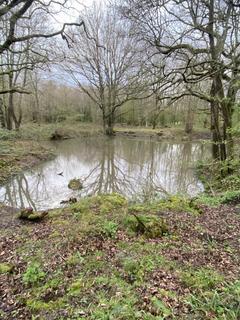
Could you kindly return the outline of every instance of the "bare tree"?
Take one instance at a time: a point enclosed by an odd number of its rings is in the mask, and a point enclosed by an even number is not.
[[[32,8],[30,19],[34,16],[38,15],[42,12],[48,13],[50,15],[54,15],[59,8],[67,6],[67,0],[60,1],[56,1],[52,0],[45,2],[38,0],[12,0],[10,1],[0,1],[0,30],[2,30],[2,23],[7,23],[8,27],[6,32],[2,32],[0,39],[0,54],[9,49],[10,49],[12,44],[22,42],[34,38],[43,38],[47,39],[59,35],[61,35],[63,39],[67,39],[66,28],[69,26],[76,25],[81,26],[85,25],[82,20],[79,24],[73,23],[64,23],[62,27],[59,30],[45,33],[41,30],[35,31],[31,33],[24,35],[16,35],[16,28],[20,21],[26,19],[27,12]]]
[[[153,47],[166,63],[166,68],[172,72],[165,72],[166,77],[173,76],[178,83],[185,84],[185,91],[180,95],[192,95],[209,103],[211,114],[211,126],[213,145],[213,154],[215,158],[222,160],[233,157],[232,118],[238,92],[240,88],[239,81],[240,53],[239,54],[240,36],[239,32],[240,10],[238,0],[179,0],[148,0],[144,1],[134,0],[126,0],[121,9],[124,15],[134,21],[139,27],[139,37]],[[197,89],[192,89],[192,85],[198,83]]]
[[[62,10],[68,8],[68,0],[58,1],[51,0],[47,1],[33,0],[13,0],[9,1],[0,1],[0,91],[0,95],[6,95],[2,98],[1,109],[1,119],[6,118],[1,124],[11,130],[14,122],[16,128],[19,128],[22,117],[21,103],[22,105],[22,97],[19,98],[17,104],[19,111],[18,118],[14,109],[16,93],[21,94],[26,94],[30,93],[29,86],[27,89],[29,71],[33,70],[37,66],[42,65],[48,61],[48,53],[50,49],[48,41],[59,35],[68,43],[68,38],[67,29],[72,26],[84,27],[84,22],[76,23],[66,23],[56,28],[54,25],[55,15]]]
[[[87,9],[83,12],[87,33],[81,32],[75,29],[72,36],[73,40],[71,49],[66,53],[67,59],[65,69],[83,92],[90,98],[101,111],[103,124],[104,133],[108,135],[112,135],[117,112],[127,101],[139,98],[141,90],[143,92],[141,73],[141,67],[142,63],[138,46],[137,41],[133,34],[129,24],[124,23],[119,17],[115,9],[95,4],[92,8]]]
[[[55,31],[53,25],[53,14],[61,10],[67,6],[67,1],[59,2],[51,1],[47,2],[35,1],[18,1],[12,1],[8,3],[0,2],[0,29],[2,32],[0,38],[0,75],[1,79],[0,94],[5,95],[4,99],[6,103],[2,103],[1,114],[5,119],[5,125],[10,131],[14,125],[17,130],[20,126],[22,117],[22,94],[27,94],[31,93],[31,87],[29,83],[31,71],[37,68],[42,67],[51,61],[50,56],[52,42],[54,36],[61,35],[67,42],[67,36],[66,29],[68,25],[83,26],[83,22],[77,23],[70,23],[64,24],[60,30]],[[18,110],[16,113],[16,106]]]

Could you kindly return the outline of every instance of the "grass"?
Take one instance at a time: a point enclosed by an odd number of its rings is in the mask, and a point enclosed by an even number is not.
[[[236,204],[240,202],[240,163],[238,159],[221,162],[217,161],[208,161],[208,163],[199,163],[197,167],[197,173],[199,177],[203,183],[205,188],[205,192],[198,196],[197,202],[216,207],[222,204]]]
[[[48,140],[55,131],[59,129],[66,133],[70,138],[78,137],[83,136],[91,136],[102,135],[102,126],[99,124],[83,122],[79,122],[77,118],[72,117],[68,117],[67,119],[61,122],[49,123],[23,123],[18,131],[11,131],[5,130],[0,128],[0,141],[17,140],[32,140],[37,141]],[[167,139],[185,140],[187,136],[184,131],[184,128],[179,127],[167,128],[159,128],[153,129],[150,127],[124,127],[117,124],[115,128],[116,133],[122,134],[126,134],[130,136],[143,136],[152,137],[154,136]],[[208,132],[206,129],[201,128],[196,128],[192,138],[201,139],[203,135],[205,137]]]
[[[36,223],[29,222],[6,228],[0,239],[5,248],[1,258],[4,264],[14,266],[10,273],[5,270],[0,276],[0,289],[7,293],[2,301],[0,314],[2,319],[70,319],[111,319],[118,320],[141,319],[198,319],[237,319],[239,315],[239,282],[237,282],[237,271],[239,263],[236,256],[235,242],[228,241],[223,247],[221,241],[210,248],[200,237],[211,214],[208,210],[200,214],[184,200],[181,207],[179,199],[173,207],[173,201],[158,201],[141,205],[129,206],[125,198],[117,194],[111,194],[86,198],[63,209],[53,210],[44,221]],[[143,232],[130,227],[135,215],[143,217],[143,224],[154,223],[160,229],[159,223],[163,218],[158,212],[165,213],[164,220],[169,232],[146,237]],[[232,211],[232,217],[233,233],[238,231],[237,218]],[[215,258],[221,254],[223,258],[220,264]]]
[[[161,138],[169,139],[184,140],[188,138],[188,136],[185,132],[183,127],[176,126],[170,127],[157,128],[153,129],[150,127],[139,127],[123,126],[117,125],[116,124],[115,129],[116,132],[121,134],[126,133],[130,136],[153,136],[155,135]],[[195,128],[194,133],[193,131],[192,137],[195,138],[201,139],[202,137],[206,138],[208,134],[209,130],[202,128]]]

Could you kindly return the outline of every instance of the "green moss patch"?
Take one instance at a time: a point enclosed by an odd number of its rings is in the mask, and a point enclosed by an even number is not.
[[[14,268],[14,266],[10,264],[6,263],[0,263],[0,274],[7,274],[12,272]]]
[[[8,320],[21,318],[28,319],[112,319],[117,320],[142,319],[180,319],[187,320],[190,316],[195,319],[207,319],[209,315],[214,315],[216,319],[237,319],[239,315],[238,299],[239,289],[237,281],[239,264],[237,236],[239,232],[239,217],[233,206],[215,208],[203,207],[203,211],[200,215],[187,199],[181,202],[179,197],[175,198],[130,206],[125,198],[117,194],[111,194],[86,198],[65,208],[49,211],[49,218],[34,224],[20,220],[17,228],[7,227],[0,236],[1,249],[0,253],[3,261],[10,261],[14,268],[14,273],[1,263],[2,271],[0,275],[0,290],[5,293],[1,303],[1,319]]]

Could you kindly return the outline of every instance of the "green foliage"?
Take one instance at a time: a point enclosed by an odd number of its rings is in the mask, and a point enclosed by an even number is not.
[[[216,320],[235,320],[240,318],[240,281],[236,281],[236,282],[228,284],[224,287],[217,290],[207,291],[202,292],[198,295],[190,295],[186,302],[191,308],[192,312],[194,312],[196,319],[203,320],[207,319],[210,314],[213,316],[211,319]]]
[[[69,294],[73,296],[78,296],[81,292],[84,287],[84,282],[82,278],[79,279],[72,283],[69,289]]]
[[[129,274],[134,275],[136,276],[139,271],[140,271],[141,267],[141,266],[138,260],[136,259],[128,258],[124,260],[123,265],[124,271]]]
[[[196,271],[192,270],[194,271],[189,270],[185,272],[182,272],[181,277],[182,281],[189,287],[191,287],[195,289],[200,290],[205,289],[203,290],[215,288],[218,285],[223,282],[224,279],[222,275],[219,274],[215,271],[211,269],[205,268],[201,268]]]
[[[19,132],[14,130],[9,130],[0,128],[0,141],[9,140],[16,140],[19,136]]]
[[[209,205],[207,206],[217,207],[222,204],[239,203],[240,203],[240,191],[238,190],[234,191],[227,191],[219,194],[215,196],[212,196],[205,193],[202,194],[197,197],[196,202],[199,203]]]
[[[63,298],[60,298],[54,301],[45,302],[39,299],[28,299],[26,302],[27,305],[30,310],[34,312],[38,313],[42,311],[52,310],[59,309],[66,307],[66,304]]]
[[[24,274],[23,275],[23,282],[28,285],[35,285],[39,283],[44,280],[45,276],[46,276],[45,272],[41,269],[41,267],[38,263],[34,262],[33,262],[29,264]]]
[[[199,177],[202,181],[204,185],[207,192],[209,193],[213,191],[218,192],[235,191],[240,189],[240,163],[239,159],[232,159],[234,160],[219,161],[215,161],[204,163],[202,162],[198,164],[197,168],[197,172]]]
[[[163,320],[169,317],[173,314],[171,309],[165,305],[165,303],[155,297],[151,299],[153,300],[151,301],[156,310],[156,312],[160,317],[161,315],[161,319]]]
[[[105,221],[102,226],[102,230],[103,234],[107,236],[107,237],[114,238],[115,238],[118,230],[118,224],[112,221]]]
[[[114,276],[106,278],[102,277],[97,282],[98,284],[102,283],[102,290],[98,294],[98,306],[93,309],[91,313],[90,319],[99,320],[105,319],[118,320],[133,320],[141,318],[137,316],[141,313],[136,310],[136,304],[138,300],[131,288],[126,282],[117,277]],[[116,295],[112,294],[106,290],[106,286],[111,290],[118,292]]]
[[[74,266],[80,264],[84,262],[84,258],[81,256],[80,251],[79,253],[78,251],[74,253],[68,257],[66,261],[67,265],[72,266]]]

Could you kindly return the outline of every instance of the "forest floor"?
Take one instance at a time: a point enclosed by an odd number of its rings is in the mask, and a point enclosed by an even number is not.
[[[236,204],[224,204],[213,207],[176,197],[147,204],[131,205],[120,195],[113,194],[86,198],[65,208],[50,211],[48,216],[38,222],[25,222],[16,218],[16,212],[8,208],[1,226],[0,247],[0,318],[5,320],[26,319],[58,320],[65,319],[127,320],[140,319],[146,320],[157,319],[236,320],[240,318],[240,283],[239,279],[240,259],[239,245],[240,227],[240,207]]]

